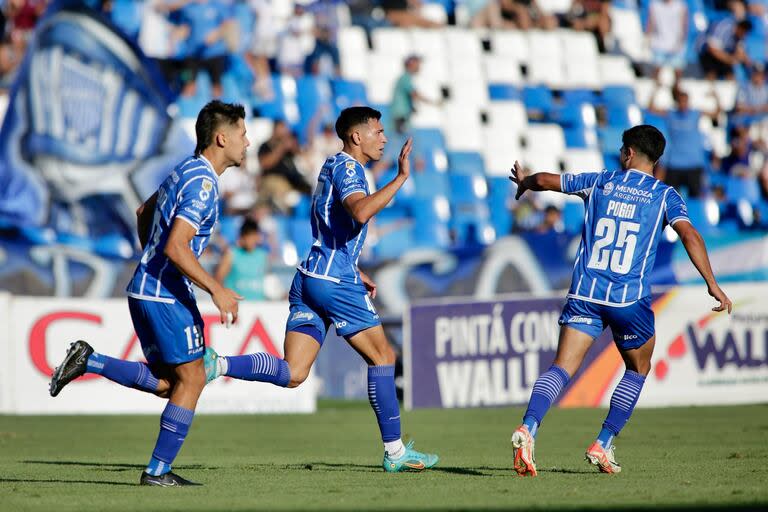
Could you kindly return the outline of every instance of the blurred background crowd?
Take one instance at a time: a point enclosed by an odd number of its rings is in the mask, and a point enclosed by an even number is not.
[[[529,195],[517,203],[507,174],[515,158],[535,170],[580,172],[617,168],[622,130],[642,122],[656,125],[667,135],[668,147],[657,176],[678,188],[687,200],[694,221],[705,233],[760,230],[768,228],[768,87],[765,76],[768,0],[348,0],[89,0],[154,62],[175,96],[171,113],[194,138],[194,120],[199,109],[213,97],[244,104],[249,114],[248,127],[253,149],[245,166],[227,171],[220,183],[223,200],[221,232],[209,262],[221,279],[246,282],[247,298],[264,298],[264,283],[252,284],[271,265],[294,265],[312,243],[307,220],[314,182],[325,158],[341,149],[332,124],[341,108],[365,102],[382,111],[389,141],[385,159],[370,166],[369,177],[373,189],[392,178],[400,145],[411,135],[415,141],[413,179],[372,226],[366,261],[398,257],[405,249],[485,246],[510,233],[521,233],[531,240],[556,234],[574,235],[582,228],[582,203],[555,195]],[[0,12],[0,119],[17,69],[47,4],[46,0],[3,0]]]

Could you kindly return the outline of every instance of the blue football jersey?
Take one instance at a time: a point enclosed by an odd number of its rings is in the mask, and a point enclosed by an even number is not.
[[[680,221],[690,222],[685,203],[677,191],[649,175],[635,170],[596,173],[562,174],[561,187],[563,192],[580,196],[586,203],[585,221],[568,297],[613,306],[625,306],[651,294],[648,275],[654,264],[657,247],[664,227]]]
[[[159,188],[154,215],[147,244],[143,252],[141,260],[127,288],[128,296],[140,299],[171,303],[177,300],[195,300],[191,283],[164,254],[164,248],[175,220],[180,219],[192,225],[197,231],[189,246],[198,259],[207,246],[218,218],[218,178],[210,163],[203,157],[188,157],[178,165],[163,182]]]
[[[348,154],[341,152],[326,159],[320,173],[312,202],[311,211],[312,234],[314,241],[307,257],[299,266],[299,270],[307,275],[337,282],[359,282],[357,264],[367,232],[367,225],[356,222],[344,207],[343,202],[348,196],[354,193],[370,194],[363,166]]]

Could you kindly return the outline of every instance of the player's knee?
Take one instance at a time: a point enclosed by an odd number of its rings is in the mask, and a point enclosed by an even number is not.
[[[291,373],[289,382],[287,388],[295,388],[302,384],[306,380],[308,376],[309,371],[308,369],[296,370],[291,369]]]
[[[374,365],[379,366],[390,366],[395,364],[396,360],[396,354],[392,347],[388,345],[381,347],[377,354],[375,354],[372,361]]]

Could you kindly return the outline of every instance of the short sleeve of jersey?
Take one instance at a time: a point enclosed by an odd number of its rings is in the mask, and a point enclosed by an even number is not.
[[[215,201],[215,185],[211,177],[200,175],[196,175],[180,188],[178,201],[177,216],[190,223],[198,230],[203,220],[210,216],[216,206]]]
[[[354,193],[361,192],[367,195],[367,184],[363,167],[357,162],[352,160],[348,160],[337,165],[334,169],[332,178],[334,189],[338,192],[338,196],[342,202],[350,195]]]
[[[600,173],[593,172],[591,173],[583,173],[577,174],[565,173],[561,175],[561,190],[563,193],[580,196],[584,198],[588,197]]]
[[[665,220],[667,224],[672,225],[677,222],[682,220],[690,222],[687,207],[683,199],[675,189],[671,188],[670,189],[665,202]]]

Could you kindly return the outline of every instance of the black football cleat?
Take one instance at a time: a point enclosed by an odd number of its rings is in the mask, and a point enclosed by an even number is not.
[[[181,486],[201,486],[202,484],[197,483],[187,480],[172,472],[169,472],[159,476],[155,476],[148,474],[146,471],[142,473],[139,484],[141,485],[166,487]]]
[[[56,367],[49,385],[49,392],[52,397],[56,397],[63,388],[70,382],[86,372],[88,358],[95,351],[87,342],[79,340],[71,344],[63,361],[60,366]]]

